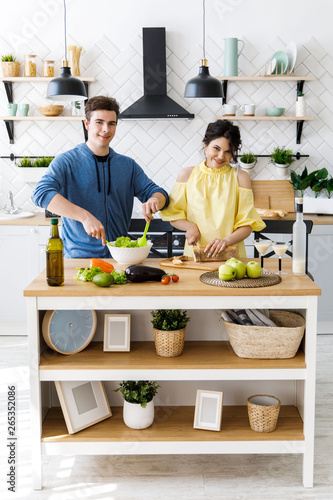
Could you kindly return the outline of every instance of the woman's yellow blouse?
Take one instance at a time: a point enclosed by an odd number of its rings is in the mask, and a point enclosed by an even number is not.
[[[221,239],[231,234],[238,228],[250,225],[255,232],[261,230],[266,226],[254,208],[253,193],[251,189],[239,187],[237,177],[237,169],[227,165],[218,170],[207,167],[205,161],[200,164],[195,167],[186,183],[178,182],[173,186],[168,207],[161,212],[162,219],[166,221],[185,219],[197,225],[201,235],[199,245],[205,245],[215,238]],[[246,257],[244,242],[238,243],[240,257]],[[185,243],[184,255],[193,256],[192,248]]]

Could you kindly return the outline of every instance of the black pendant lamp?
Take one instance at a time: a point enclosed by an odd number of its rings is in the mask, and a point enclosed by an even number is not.
[[[64,0],[64,24],[65,46],[65,58],[62,63],[61,74],[60,76],[53,79],[49,82],[47,90],[47,99],[65,101],[80,101],[87,99],[87,92],[84,83],[79,79],[72,76],[68,61],[66,58],[67,50],[66,20],[66,4]]]
[[[209,71],[207,60],[205,56],[205,0],[203,0],[203,57],[200,62],[199,75],[189,80],[186,85],[185,90],[184,97],[191,98],[203,98],[207,97],[211,98],[214,97],[223,98],[223,90],[221,81],[214,77],[210,76]]]

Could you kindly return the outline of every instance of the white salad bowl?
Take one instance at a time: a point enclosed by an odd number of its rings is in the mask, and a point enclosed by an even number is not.
[[[118,263],[122,265],[130,265],[139,264],[143,262],[147,258],[153,243],[148,242],[147,246],[143,247],[119,247],[111,246],[116,243],[111,241],[112,245],[107,244],[109,250],[113,259]]]

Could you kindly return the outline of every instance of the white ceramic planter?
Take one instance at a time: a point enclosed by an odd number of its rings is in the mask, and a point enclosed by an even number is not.
[[[302,117],[306,116],[306,107],[305,100],[304,96],[299,96],[296,102],[295,111],[296,117]]]
[[[288,177],[289,173],[289,166],[284,164],[280,164],[274,163],[277,177],[279,177],[281,180],[282,178],[284,179]]]
[[[303,212],[313,214],[333,214],[333,199],[323,198],[317,198],[306,196],[303,199]]]
[[[151,426],[154,420],[154,402],[153,400],[148,403],[147,404],[146,408],[142,408],[140,404],[136,404],[130,403],[124,400],[123,413],[123,418],[124,422],[129,428],[136,429],[143,429],[147,428]]]
[[[16,170],[19,174],[22,179],[26,182],[34,182],[34,183],[38,182],[45,173],[47,170],[47,168],[33,167],[16,167]]]

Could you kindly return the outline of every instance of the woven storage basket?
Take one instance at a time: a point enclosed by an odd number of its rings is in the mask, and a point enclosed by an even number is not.
[[[153,328],[155,344],[156,352],[159,356],[166,357],[175,357],[181,355],[183,351],[185,339],[185,328],[178,330],[174,330],[170,331],[160,330]]]
[[[243,358],[266,359],[285,359],[294,357],[297,352],[303,336],[305,328],[305,320],[301,315],[283,310],[270,310],[270,318],[279,326],[275,327],[247,326],[239,325],[229,322],[224,321],[224,325],[227,332],[230,343],[236,355]]]
[[[276,428],[280,409],[281,403],[279,399],[273,396],[263,395],[255,395],[249,397],[247,401],[248,414],[250,426],[253,431],[260,432],[266,432],[266,433],[274,431]]]
[[[19,62],[15,62],[11,61],[13,62],[1,62],[3,75],[5,77],[17,77],[19,76],[20,64]]]

